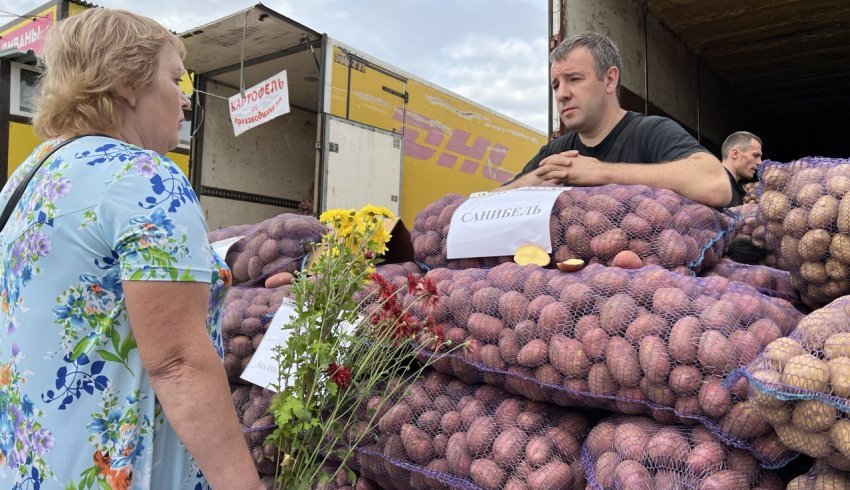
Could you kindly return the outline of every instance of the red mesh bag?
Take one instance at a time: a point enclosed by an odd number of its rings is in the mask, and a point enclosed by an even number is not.
[[[765,266],[742,264],[733,261],[727,258],[723,258],[703,276],[705,277],[718,276],[725,278],[733,282],[746,284],[752,286],[766,295],[783,299],[795,305],[802,305],[797,291],[792,286],[789,272]]]
[[[253,285],[261,284],[270,275],[282,272],[294,272],[301,269],[303,260],[310,252],[313,244],[319,243],[327,228],[312,216],[293,214],[282,214],[253,225],[240,225],[210,232],[209,239],[211,243],[224,239],[245,236],[229,248],[225,260],[232,271],[234,286],[246,283]]]
[[[590,490],[672,490],[676,489],[709,490],[747,489],[782,490],[786,487],[777,474],[761,469],[757,460],[748,452],[724,445],[715,435],[702,426],[664,425],[646,417],[617,415],[604,420],[591,430],[582,448],[582,459]]]
[[[752,450],[765,464],[780,465],[790,456],[775,445],[776,438],[766,421],[756,416],[754,404],[747,400],[747,386],[744,380],[728,388],[721,382],[734,369],[749,364],[768,343],[790,332],[803,315],[786,301],[766,296],[751,287],[719,277],[703,278],[684,276],[653,265],[632,271],[593,264],[573,274],[532,266],[503,264],[489,270],[475,269],[460,271],[438,268],[425,275],[437,284],[439,298],[432,314],[451,343],[465,343],[464,349],[436,355],[434,368],[454,375],[468,383],[485,382],[526,397],[565,406],[601,407],[625,414],[648,414],[665,423],[704,423],[730,444]]]
[[[224,366],[230,384],[245,384],[239,377],[254,354],[266,331],[269,324],[285,298],[290,297],[290,285],[277,288],[249,287],[238,286],[230,288],[225,297],[222,307],[222,337],[224,349]]]
[[[513,397],[496,387],[485,385],[468,385],[447,375],[433,371],[408,386],[403,396],[394,403],[381,404],[380,398],[374,397],[368,400],[367,406],[377,407],[378,424],[372,437],[367,437],[356,450],[360,473],[387,489],[463,488],[468,489],[584,489],[585,482],[580,460],[581,443],[590,426],[584,415],[556,406]]]
[[[268,411],[272,398],[276,395],[271,391],[255,386],[241,385],[235,386],[231,385],[231,395],[242,429],[245,438],[257,469],[261,476],[274,476],[279,459],[278,448],[273,444],[264,443],[265,439],[275,428],[273,416]]]
[[[806,158],[785,164],[766,160],[760,170],[759,205],[759,220],[765,224],[767,246],[778,255],[777,267],[790,271],[794,285],[805,304],[814,309],[850,292],[850,195],[850,162],[846,160],[819,158]]]
[[[686,199],[669,190],[638,186],[607,185],[600,187],[573,188],[565,189],[556,200],[550,220],[553,257],[556,262],[578,257],[588,263],[608,264],[619,251],[632,250],[641,258],[644,265],[658,265],[687,274],[709,268],[722,256],[731,238],[734,219],[713,209]],[[447,240],[451,218],[455,211],[466,199],[459,195],[449,194],[425,208],[415,219],[412,236],[416,261],[429,269],[444,267],[455,269],[479,267],[491,267],[500,263],[511,261],[511,257],[494,257],[447,260]]]
[[[823,461],[845,471],[850,471],[850,387],[850,296],[844,296],[803,318],[791,334],[772,341],[750,365],[733,373],[730,383],[742,375],[748,379],[751,391],[750,397],[761,416],[773,426],[781,441],[790,448]]]

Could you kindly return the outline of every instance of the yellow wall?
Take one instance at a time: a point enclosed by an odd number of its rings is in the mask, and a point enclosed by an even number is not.
[[[34,148],[44,140],[34,134],[31,125],[23,123],[13,122],[9,122],[8,173],[7,177],[26,159]],[[176,163],[187,176],[189,175],[189,156],[184,154],[169,152],[166,156]]]
[[[87,7],[71,2],[69,2],[68,13],[69,17],[72,16],[79,14],[87,10]]]
[[[411,227],[417,212],[448,193],[469,194],[473,192],[493,190],[518,172],[539,150],[547,141],[545,135],[524,127],[493,112],[467,102],[451,94],[415,80],[408,80],[406,87],[410,97],[406,107],[401,99],[382,90],[385,85],[401,92],[405,84],[368,66],[360,67],[363,71],[352,68],[349,115],[350,120],[403,133],[405,142],[400,203],[402,219]],[[331,114],[345,118],[346,106],[348,69],[339,50],[335,45],[332,73]]]

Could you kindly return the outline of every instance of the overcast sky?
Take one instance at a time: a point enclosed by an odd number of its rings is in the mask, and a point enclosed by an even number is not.
[[[398,67],[418,77],[453,91],[543,132],[547,131],[548,80],[546,39],[548,35],[547,1],[539,0],[265,0],[263,4],[300,23]],[[248,0],[100,0],[91,2],[101,6],[127,9],[154,18],[176,32],[184,32],[258,3]],[[0,11],[22,15],[44,4],[48,0],[0,0]],[[0,16],[0,26],[14,19]]]

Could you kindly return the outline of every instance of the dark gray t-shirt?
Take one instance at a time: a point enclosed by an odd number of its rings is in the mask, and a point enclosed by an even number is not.
[[[589,147],[584,145],[576,133],[570,132],[551,141],[542,147],[538,154],[525,166],[515,179],[538,168],[540,161],[549,156],[570,150],[578,150],[581,155],[591,157],[609,163],[660,163],[682,159],[698,152],[708,152],[696,139],[675,122],[667,118],[659,116],[645,116],[629,111],[607,136],[597,146]],[[642,118],[625,137],[618,151],[609,154],[616,140],[633,118]]]

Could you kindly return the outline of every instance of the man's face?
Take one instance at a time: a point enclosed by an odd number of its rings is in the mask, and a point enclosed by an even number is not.
[[[594,69],[594,61],[590,51],[581,45],[570,51],[564,60],[553,63],[551,69],[551,84],[561,120],[568,129],[580,133],[591,133],[597,130],[605,114],[605,96],[616,93],[616,86],[619,75],[617,68],[610,68],[603,80],[599,80]]]
[[[733,148],[731,156],[733,160],[736,177],[740,180],[749,180],[753,178],[758,168],[762,161],[762,148],[760,143],[756,139],[751,139],[749,144],[745,149]]]

